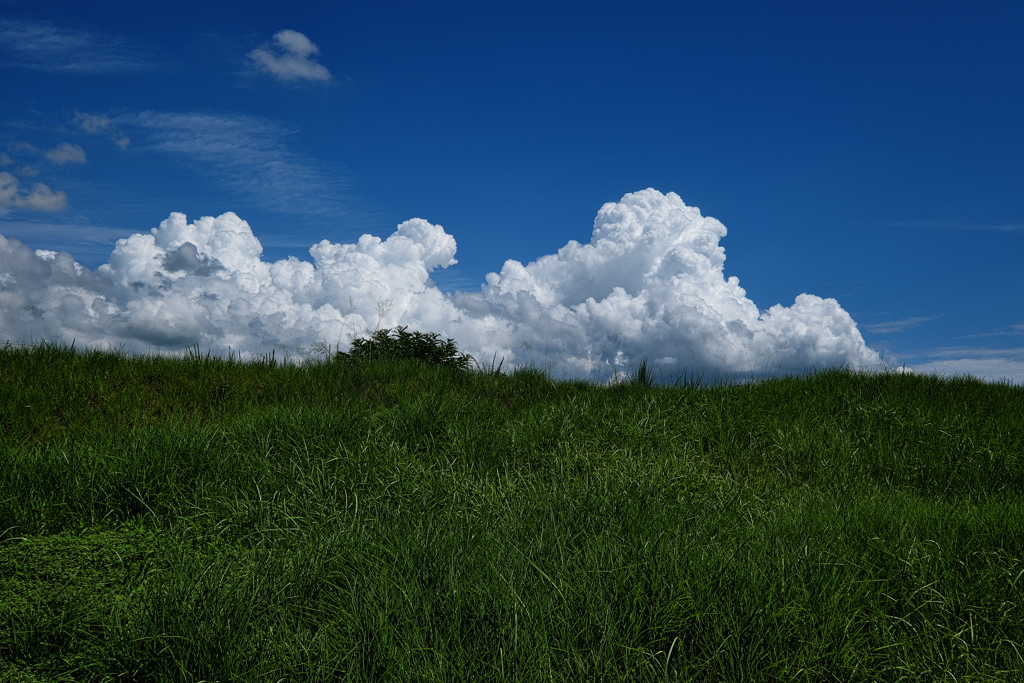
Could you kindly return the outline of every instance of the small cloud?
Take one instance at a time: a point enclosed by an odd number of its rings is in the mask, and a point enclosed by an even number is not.
[[[69,143],[64,143],[45,153],[46,158],[59,165],[63,165],[69,163],[86,163],[87,159],[86,153],[80,146]]]
[[[864,330],[877,334],[889,334],[901,332],[918,326],[922,324],[937,319],[934,317],[914,317],[893,321],[873,324],[864,326]]]
[[[69,208],[65,192],[54,192],[47,185],[40,183],[34,184],[31,192],[27,193],[22,192],[19,181],[14,175],[7,172],[0,172],[0,214],[5,214],[11,207],[34,211],[59,211]]]
[[[33,167],[25,165],[18,168],[17,171],[18,174],[24,176],[34,177],[39,175],[39,171]]]
[[[80,112],[76,112],[74,122],[85,132],[89,134],[98,134],[105,133],[111,128],[113,124],[112,120],[107,117],[97,115],[93,115]]]
[[[64,210],[68,208],[67,198],[65,192],[53,192],[47,185],[40,183],[36,183],[33,187],[32,192],[26,196],[16,199],[14,205],[19,208],[38,211],[57,211]]]
[[[12,165],[15,162],[7,154],[3,153],[4,154],[0,154],[0,166]]]
[[[108,135],[112,142],[121,149],[126,149],[130,143],[130,139],[125,135],[119,129],[110,118],[103,116],[88,114],[80,112],[76,112],[73,122],[85,132],[91,135]]]
[[[302,33],[292,30],[282,30],[275,34],[273,40],[277,48],[269,45],[251,51],[248,56],[260,69],[283,81],[294,81],[305,80],[325,82],[332,80],[332,76],[324,66],[316,62],[312,57],[320,52],[319,48]]]

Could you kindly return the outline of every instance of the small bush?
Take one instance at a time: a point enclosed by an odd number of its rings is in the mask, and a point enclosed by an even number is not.
[[[455,342],[451,339],[442,341],[437,333],[408,332],[406,327],[400,326],[393,329],[383,329],[374,333],[368,338],[360,338],[353,341],[351,349],[347,352],[338,352],[336,356],[338,360],[357,361],[406,359],[417,360],[430,364],[450,367],[460,370],[468,370],[474,361],[472,356],[458,352]]]

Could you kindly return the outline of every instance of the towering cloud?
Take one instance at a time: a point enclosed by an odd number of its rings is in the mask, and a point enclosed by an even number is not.
[[[176,212],[150,232],[120,240],[107,262],[92,273],[65,253],[30,250],[17,241],[0,238],[0,327],[8,340],[61,338],[81,345],[121,346],[132,352],[178,351],[191,344],[223,353],[230,349],[244,357],[269,353],[302,356],[318,345],[347,346],[352,338],[382,326],[402,325],[456,339],[460,348],[481,359],[504,358],[506,367],[533,363],[557,375],[601,379],[646,357],[654,364],[721,375],[794,372],[841,363],[856,368],[879,368],[881,357],[866,346],[852,318],[833,300],[802,293],[790,307],[774,306],[762,314],[733,277],[724,278],[723,224],[684,204],[678,196],[647,189],[600,208],[589,244],[570,242],[557,252],[525,265],[511,259],[476,292],[447,295],[432,285],[430,271],[455,263],[456,242],[444,229],[419,218],[403,222],[387,240],[364,234],[354,245],[323,241],[309,249],[312,263],[291,258],[271,263],[262,260],[262,247],[247,223],[232,213],[191,222]]]

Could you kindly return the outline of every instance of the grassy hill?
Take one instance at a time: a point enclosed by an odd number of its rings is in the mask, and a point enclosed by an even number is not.
[[[534,370],[499,376],[408,361],[322,362],[300,367],[205,358],[138,358],[46,346],[0,350],[0,680],[21,681],[783,681],[1024,681],[1024,387],[901,374],[861,374],[835,370],[744,385],[670,388],[554,381]]]

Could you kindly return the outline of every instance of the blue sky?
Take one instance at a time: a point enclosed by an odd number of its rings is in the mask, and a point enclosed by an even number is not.
[[[0,0],[0,215],[0,233],[35,250],[65,251],[98,278],[118,240],[155,228],[176,211],[193,220],[232,212],[251,225],[266,264],[293,256],[309,262],[314,243],[355,244],[365,232],[386,239],[402,221],[420,217],[457,241],[456,264],[427,267],[431,281],[444,296],[480,291],[491,271],[510,283],[509,258],[527,265],[576,241],[587,245],[600,207],[648,187],[671,194],[726,226],[724,278],[734,277],[760,312],[806,293],[839,302],[870,349],[890,364],[1024,382],[1024,40],[1024,5],[1018,2],[803,3],[569,2],[149,3]],[[411,304],[400,287],[381,292],[372,307],[392,301],[382,323],[433,325],[482,352],[529,346],[520,336],[488,347],[479,336]],[[53,302],[10,296],[4,324],[8,337],[55,335],[102,341],[100,333],[15,319],[18,310],[41,310]],[[51,271],[20,270],[11,256],[7,290],[29,289],[35,276],[63,291]],[[198,248],[195,263],[215,264],[204,271],[166,271],[213,276],[232,257]],[[118,306],[119,326],[133,306],[122,294],[75,282]],[[151,262],[165,265],[187,237],[182,237]],[[207,325],[197,341],[212,345],[220,328]],[[480,305],[453,300],[458,311],[482,310]],[[166,343],[188,340],[185,326]],[[811,366],[834,356],[808,355]]]

